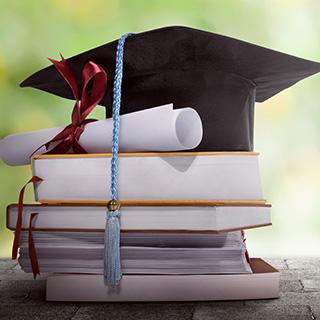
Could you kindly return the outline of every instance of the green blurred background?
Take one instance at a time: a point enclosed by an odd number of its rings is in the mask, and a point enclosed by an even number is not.
[[[57,58],[60,51],[67,57],[118,38],[125,32],[137,32],[168,25],[186,25],[238,38],[305,58],[320,61],[320,0],[234,0],[230,1],[198,0],[171,0],[159,1],[137,0],[133,1],[97,0],[25,0],[0,0],[0,138],[9,134],[69,124],[72,102],[39,91],[19,88],[19,82],[35,71],[49,64],[47,57]],[[261,152],[261,169],[265,196],[272,205],[273,226],[247,232],[247,242],[251,255],[270,256],[319,255],[320,237],[320,75],[316,75],[279,94],[263,104],[257,104],[255,118],[255,150]],[[12,233],[5,229],[6,205],[17,201],[19,189],[30,177],[29,167],[9,167],[0,161],[0,256],[9,256],[11,251]],[[103,107],[95,111],[94,117],[104,118]],[[33,202],[32,190],[27,190],[26,201]]]

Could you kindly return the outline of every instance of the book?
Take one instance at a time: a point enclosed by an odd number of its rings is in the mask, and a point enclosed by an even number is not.
[[[252,273],[245,254],[246,250],[242,232],[239,231],[228,234],[225,243],[219,247],[206,246],[200,247],[188,247],[184,245],[180,247],[171,247],[169,242],[166,246],[142,246],[126,245],[125,237],[121,244],[121,265],[123,274],[209,274]],[[51,233],[45,242],[45,232],[38,232],[43,234],[39,242],[36,232],[33,236],[37,254],[40,272],[69,273],[103,273],[104,261],[104,233],[100,232],[100,237],[97,242],[97,234],[94,240],[87,236],[79,243],[78,239],[75,241],[72,233],[64,233],[64,242],[57,242],[53,240],[54,233]],[[19,263],[22,269],[26,272],[32,272],[28,249],[28,235],[25,231],[21,239]],[[63,236],[58,233],[55,234],[60,241]]]
[[[130,200],[208,200],[263,200],[258,161],[258,154],[253,152],[184,152],[180,153],[133,153],[121,154],[119,159],[118,196],[121,201]],[[64,155],[39,155],[34,157],[32,161],[33,174],[44,180],[35,184],[35,190],[36,200],[42,203],[73,203],[78,202],[105,203],[110,197],[110,154],[98,154],[76,155],[68,154]]]
[[[227,238],[229,243],[239,240],[235,232],[221,233],[174,233],[170,232],[162,233],[153,232],[143,233],[124,233],[122,232],[120,236],[120,241],[122,246],[134,246],[145,247],[149,246],[154,247],[188,247],[192,248],[203,247],[221,247],[225,245]],[[51,244],[52,246],[71,245],[79,246],[89,244],[104,244],[104,237],[103,232],[89,231],[91,232],[83,232],[49,231],[32,231],[33,237],[38,244]],[[28,237],[26,232],[21,232],[21,241],[26,243]]]
[[[267,204],[232,202],[218,203],[212,202],[202,203],[204,205],[185,203],[185,205],[177,206],[172,202],[166,202],[166,206],[148,203],[150,205],[124,205],[121,209],[121,230],[124,232],[162,232],[211,232],[211,233],[245,229],[262,226],[271,225],[271,221],[270,212],[271,206]],[[22,229],[28,229],[31,212],[39,215],[34,219],[33,226],[34,230],[84,231],[88,230],[93,231],[102,231],[105,229],[106,213],[106,207],[102,205],[24,205],[22,215]],[[7,207],[7,228],[14,230],[17,222],[18,208],[18,204],[12,204]]]
[[[46,300],[51,301],[105,302],[154,301],[189,301],[226,300],[270,299],[279,297],[279,285],[280,275],[278,271],[260,258],[252,258],[250,263],[253,273],[249,274],[190,275],[124,275],[119,286],[115,289],[106,287],[104,283],[103,275],[75,274],[57,274],[49,276],[47,280],[46,295]]]

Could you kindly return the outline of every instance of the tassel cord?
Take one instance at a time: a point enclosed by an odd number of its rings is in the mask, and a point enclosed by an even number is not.
[[[113,92],[113,109],[112,107],[113,121],[112,148],[111,169],[111,184],[110,188],[111,194],[111,200],[108,205],[107,222],[106,221],[105,238],[104,265],[104,277],[106,285],[114,286],[118,285],[121,279],[122,275],[121,269],[120,250],[120,205],[118,201],[117,181],[118,167],[119,138],[120,124],[121,89],[123,73],[123,60],[124,46],[126,38],[132,34],[128,33],[119,38],[116,55],[116,65]]]

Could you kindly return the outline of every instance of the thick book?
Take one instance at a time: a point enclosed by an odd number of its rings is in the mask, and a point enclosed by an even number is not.
[[[227,300],[267,299],[279,297],[279,283],[280,275],[278,271],[270,265],[261,259],[255,258],[251,259],[252,274],[239,274],[199,275],[124,275],[119,286],[115,289],[106,287],[104,283],[103,275],[73,274],[58,274],[52,275],[47,279],[46,298],[49,301],[100,302],[159,301],[194,301]]]
[[[258,154],[253,152],[184,152],[180,153],[134,153],[120,154],[118,176],[118,196],[121,201],[144,200],[233,200],[254,200],[259,201],[263,199],[258,161]],[[83,202],[104,203],[110,199],[110,168],[111,154],[98,154],[76,155],[68,154],[64,155],[36,155],[32,161],[33,174],[43,180],[35,183],[35,190],[36,200],[42,203],[75,203]]]
[[[225,201],[224,203],[211,202],[199,203],[181,203],[177,206],[175,202],[167,202],[142,205],[143,202],[129,205],[122,206],[121,211],[121,230],[124,232],[140,232],[209,232],[214,233],[245,229],[264,226],[271,224],[270,205],[264,204]],[[104,231],[106,222],[106,207],[102,205],[24,205],[22,215],[22,229],[28,229],[31,212],[38,214],[33,223],[33,230],[84,231]],[[18,208],[17,204],[8,205],[7,212],[7,228],[14,230],[17,222]]]
[[[195,248],[208,247],[221,247],[225,245],[228,240],[229,244],[238,241],[237,232],[219,233],[174,233],[170,232],[162,233],[155,232],[141,233],[122,233],[120,235],[120,242],[122,246],[133,247],[131,246],[142,247],[185,247]],[[32,233],[34,241],[38,244],[49,244],[56,247],[70,245],[77,247],[92,244],[104,244],[104,231],[98,232],[93,231],[87,232],[45,231],[33,231]],[[27,231],[21,231],[21,243],[27,243],[29,235]]]
[[[206,246],[201,247],[197,246],[192,246],[188,247],[185,243],[182,247],[171,246],[169,241],[166,245],[155,246],[145,245],[148,238],[138,246],[133,240],[129,245],[126,237],[122,238],[120,252],[121,250],[121,260],[122,272],[125,274],[219,274],[242,273],[252,273],[245,254],[246,248],[242,232],[238,231],[229,233],[224,244],[218,247]],[[41,272],[68,273],[88,273],[99,274],[103,273],[104,265],[104,233],[100,232],[100,238],[98,239],[96,234],[92,237],[79,238],[74,239],[74,234],[70,233],[58,234],[60,233],[35,232],[33,236],[37,254],[39,266]],[[32,272],[28,249],[29,245],[27,232],[23,232],[21,239],[19,263],[22,269],[26,272]],[[64,242],[58,241],[64,239]]]

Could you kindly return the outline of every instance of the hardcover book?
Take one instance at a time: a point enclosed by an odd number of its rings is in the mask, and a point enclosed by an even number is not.
[[[136,153],[120,154],[119,163],[118,194],[120,201],[131,200],[248,200],[263,200],[257,153],[249,152],[206,152],[202,153],[186,152],[184,153]],[[32,166],[34,175],[40,177],[43,181],[35,183],[36,200],[42,203],[73,203],[77,202],[106,203],[110,196],[109,186],[111,181],[109,173],[111,154],[97,154],[77,155],[67,154],[65,155],[41,155],[33,157]]]
[[[230,300],[267,299],[279,297],[279,283],[280,275],[278,271],[270,265],[261,259],[255,258],[250,260],[253,273],[247,274],[192,275],[124,275],[120,284],[118,290],[108,290],[104,283],[103,275],[65,274],[58,274],[50,276],[47,281],[46,298],[49,301],[108,302],[133,301],[137,302],[148,301],[195,301],[218,300]]]
[[[179,206],[176,202],[169,201],[161,203],[157,202],[146,205],[142,202],[129,205],[123,205],[121,215],[121,232],[149,232],[153,231],[164,232],[181,232],[194,233],[201,232],[216,233],[234,230],[239,230],[271,225],[270,205],[262,203],[249,202],[245,203],[240,201],[226,201],[223,203],[209,202],[181,202]],[[106,206],[100,205],[24,205],[22,215],[22,229],[28,229],[31,213],[36,213],[38,214],[33,223],[33,230],[70,231],[104,231],[105,226]],[[14,204],[7,207],[7,227],[13,231],[16,227],[18,212],[18,205]]]

